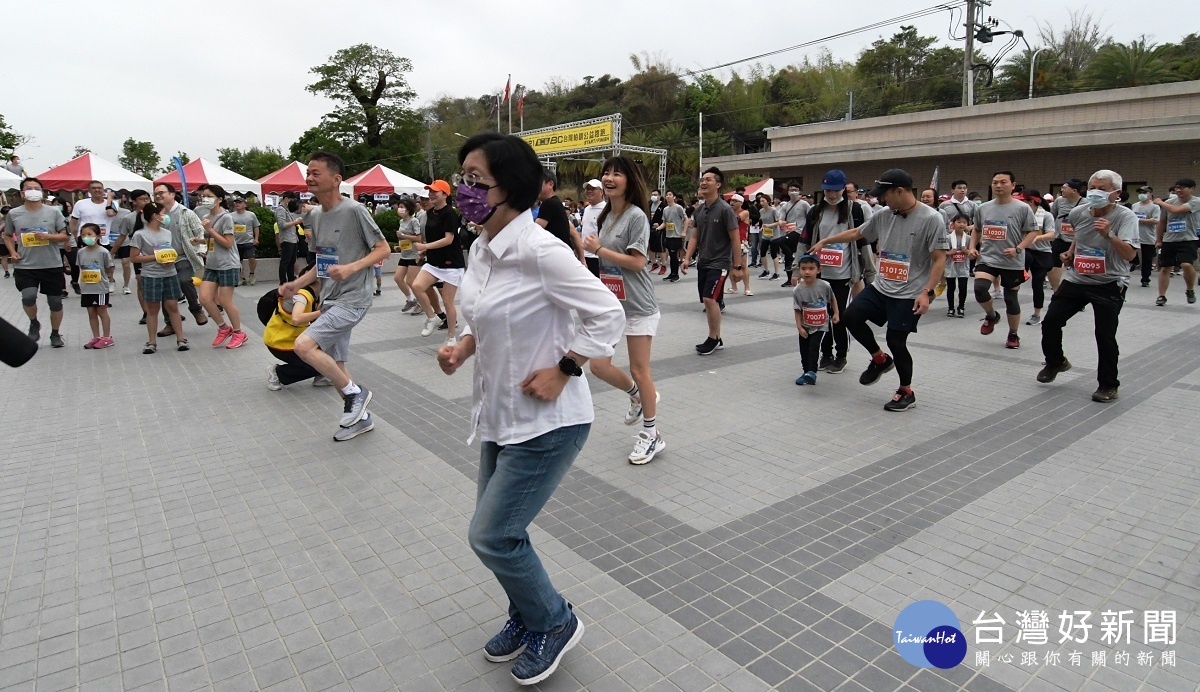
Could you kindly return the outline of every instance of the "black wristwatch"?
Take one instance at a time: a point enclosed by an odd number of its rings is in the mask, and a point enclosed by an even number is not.
[[[572,377],[579,377],[583,375],[583,370],[575,360],[569,356],[565,356],[559,361],[558,365],[559,369],[565,374]]]
[[[932,298],[936,297],[936,292],[932,289],[926,289],[925,293],[926,293],[927,297]]]
[[[738,265],[733,267],[733,269],[737,271],[740,271],[744,269],[744,266],[742,265]]]

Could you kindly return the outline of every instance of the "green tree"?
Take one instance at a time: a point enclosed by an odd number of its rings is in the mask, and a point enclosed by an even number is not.
[[[77,158],[91,151],[90,147],[82,146],[84,145],[75,145],[73,154],[71,158]]]
[[[1193,80],[1200,79],[1200,34],[1193,33],[1186,36],[1179,44],[1164,44],[1163,49],[1163,58],[1167,60],[1171,69],[1180,80]]]
[[[865,116],[884,115],[948,107],[960,103],[960,74],[962,51],[950,48],[934,48],[936,38],[920,36],[913,26],[903,26],[890,40],[879,39],[860,55],[855,67],[857,77],[863,88],[856,91],[856,111]]]
[[[124,168],[142,175],[152,176],[158,169],[160,158],[154,145],[148,141],[139,141],[129,136],[122,145],[122,153],[118,158],[118,164]]]
[[[312,153],[319,150],[326,151],[340,155],[345,155],[346,146],[334,137],[332,133],[323,124],[307,129],[289,149],[291,159],[306,163]]]
[[[1098,50],[1088,64],[1084,76],[1084,82],[1093,88],[1104,89],[1141,86],[1173,81],[1178,78],[1169,67],[1161,49],[1153,44],[1147,45],[1145,37],[1127,44],[1111,43]]]
[[[186,152],[180,150],[175,153],[174,158],[178,158],[184,165],[188,164],[191,160],[189,156]]]
[[[369,44],[358,44],[338,51],[324,64],[310,69],[319,79],[306,87],[309,92],[325,96],[339,103],[339,109],[327,117],[333,130],[360,131],[363,142],[370,148],[379,150],[383,145],[383,131],[390,124],[402,119],[415,95],[408,85],[404,75],[412,70],[411,62],[388,51]]]
[[[219,162],[221,166],[252,179],[258,179],[284,166],[289,162],[278,148],[270,147],[261,148],[254,146],[244,152],[236,148],[218,148]]]
[[[1084,10],[1070,11],[1068,27],[1059,29],[1046,25],[1039,25],[1039,34],[1042,43],[1058,56],[1058,68],[1062,73],[1064,79],[1073,83],[1080,79],[1092,58],[1101,46],[1109,42],[1107,34],[1090,12]]]
[[[6,122],[4,116],[0,113],[0,153],[6,161],[16,149],[32,140],[30,137],[13,131]]]

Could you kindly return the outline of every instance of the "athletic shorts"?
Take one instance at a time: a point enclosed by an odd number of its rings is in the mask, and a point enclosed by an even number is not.
[[[111,294],[107,293],[103,294],[81,294],[81,308],[95,307],[100,308],[107,308],[111,306]]]
[[[398,259],[398,267],[412,267],[421,266],[419,259],[415,258],[404,258],[402,257]]]
[[[914,313],[915,299],[910,298],[906,299],[888,297],[879,292],[874,284],[868,284],[851,302],[842,318],[843,324],[847,319],[852,320],[858,317],[882,327],[885,323],[888,329],[908,333],[915,333],[920,316]]]
[[[661,313],[656,311],[653,315],[631,316],[626,315],[626,323],[625,336],[655,336],[661,319]]]
[[[1197,241],[1184,241],[1182,242],[1163,242],[1159,256],[1159,267],[1178,267],[1184,264],[1193,264],[1197,259]]]
[[[699,297],[702,302],[707,299],[714,300],[719,303],[723,302],[723,292],[728,270],[698,267],[697,274],[697,286]]]
[[[0,240],[0,258],[6,258],[10,256],[10,254],[7,245]]]
[[[1023,270],[1009,269],[997,269],[981,263],[976,265],[975,269],[977,278],[979,273],[985,273],[1000,278],[1000,283],[1003,288],[1010,289],[1018,288],[1021,284],[1025,282],[1025,274]]]
[[[239,244],[237,246],[240,260],[255,259],[255,245],[251,243]]]
[[[663,238],[663,232],[652,229],[649,234],[648,245],[648,251],[651,253],[659,253],[664,251]]]
[[[1064,266],[1062,260],[1061,255],[1069,250],[1071,246],[1070,242],[1056,238],[1051,241],[1051,249],[1053,268],[1060,268]]]
[[[1025,253],[1027,270],[1037,270],[1046,271],[1054,267],[1052,250],[1051,252],[1027,249]]]
[[[215,283],[220,287],[235,287],[239,285],[240,281],[240,269],[233,269],[220,270],[206,269],[204,271],[202,281]]]
[[[349,358],[349,348],[352,329],[365,317],[368,308],[353,308],[338,304],[322,305],[321,315],[302,333],[314,341],[320,348],[337,362],[347,362]]]
[[[44,295],[61,295],[66,289],[66,276],[61,266],[52,268],[32,269],[15,268],[13,271],[16,289],[20,292],[28,288],[38,288],[38,292]]]
[[[154,277],[142,276],[143,300],[148,303],[160,303],[166,301],[177,301],[183,298],[178,275],[163,277]]]
[[[131,251],[131,247],[128,243],[124,243],[117,251],[116,259],[126,259],[130,257]]]
[[[440,281],[456,287],[461,284],[464,271],[462,268],[440,268],[426,264],[421,267],[422,272],[428,273],[436,278]]]

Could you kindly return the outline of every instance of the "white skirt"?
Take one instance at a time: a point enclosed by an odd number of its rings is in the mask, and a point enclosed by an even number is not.
[[[440,268],[426,264],[421,266],[421,271],[429,273],[439,280],[453,286],[457,287],[461,284],[464,272],[463,268]]]

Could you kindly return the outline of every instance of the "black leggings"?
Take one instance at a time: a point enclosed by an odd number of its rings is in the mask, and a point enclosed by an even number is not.
[[[956,307],[955,303],[956,287],[957,285],[958,298],[957,307],[961,309],[965,309],[965,304],[967,293],[968,277],[957,278],[949,277],[946,280],[947,287],[946,292],[948,307],[952,308]]]
[[[909,333],[897,330],[886,329],[886,340],[894,362],[896,371],[899,377],[901,387],[907,387],[911,385],[913,370],[913,360],[906,343]],[[865,318],[849,322],[847,326],[850,333],[870,354],[881,351],[871,328]]]
[[[833,339],[824,339],[822,345],[823,355],[828,358],[833,358],[836,353],[837,360],[846,358],[848,347],[848,331],[845,325],[840,321],[831,325]],[[851,279],[828,279],[834,294],[839,315],[844,315],[847,307],[851,285]]]
[[[1049,270],[1044,268],[1033,267],[1029,269],[1031,278],[1033,297],[1033,305],[1036,310],[1042,309],[1045,301],[1044,288],[1044,284]]]
[[[287,242],[281,242],[279,247],[280,249],[280,256],[278,272],[280,284],[292,281],[296,279],[295,266],[297,254],[297,243]]]

